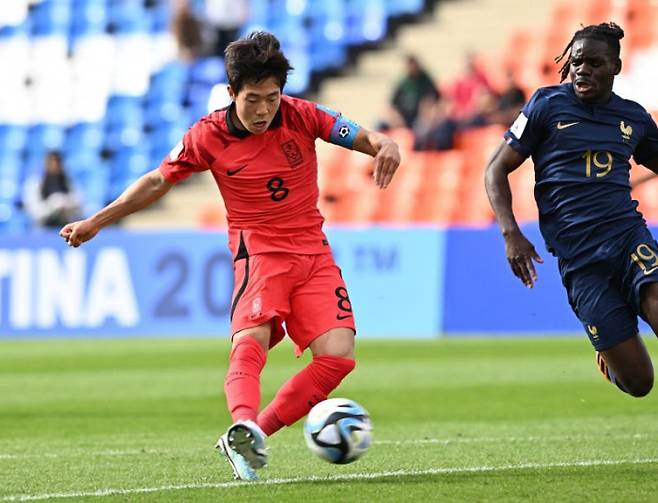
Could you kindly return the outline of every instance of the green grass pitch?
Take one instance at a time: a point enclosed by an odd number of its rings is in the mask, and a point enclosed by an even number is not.
[[[566,338],[447,339],[431,341],[357,340],[358,366],[333,396],[347,396],[363,404],[373,417],[375,442],[367,456],[352,465],[334,466],[315,458],[305,447],[300,423],[270,438],[270,466],[261,471],[262,482],[255,484],[233,482],[228,464],[213,451],[212,444],[229,423],[221,390],[229,346],[225,339],[151,339],[35,341],[5,341],[0,343],[0,501],[73,501],[224,502],[241,501],[368,502],[391,501],[645,502],[658,499],[658,390],[641,400],[627,397],[605,382],[595,369],[593,352],[584,337]],[[297,361],[288,342],[271,352],[262,380],[264,399],[269,399],[280,384],[304,364],[309,355]],[[657,341],[646,339],[651,351],[656,353]]]

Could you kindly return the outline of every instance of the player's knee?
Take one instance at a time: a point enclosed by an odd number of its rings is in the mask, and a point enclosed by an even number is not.
[[[654,380],[653,373],[649,373],[641,375],[635,376],[629,379],[625,379],[623,383],[624,388],[632,397],[643,397],[649,394],[652,389]]]

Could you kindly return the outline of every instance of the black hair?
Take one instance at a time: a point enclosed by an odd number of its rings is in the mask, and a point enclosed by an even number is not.
[[[620,41],[624,36],[624,31],[620,26],[613,22],[609,22],[596,25],[590,25],[582,28],[576,31],[568,45],[565,48],[561,55],[555,58],[555,62],[558,63],[563,60],[568,52],[568,56],[559,71],[561,79],[560,82],[564,81],[567,77],[569,73],[569,67],[571,60],[571,49],[575,41],[586,38],[599,40],[605,42],[614,52],[618,58],[620,51]]]
[[[246,82],[259,82],[271,77],[276,77],[282,91],[287,79],[287,75],[293,68],[281,50],[279,40],[270,33],[262,31],[256,31],[243,38],[237,40],[228,45],[225,51],[225,64],[228,82],[232,89],[237,94]]]

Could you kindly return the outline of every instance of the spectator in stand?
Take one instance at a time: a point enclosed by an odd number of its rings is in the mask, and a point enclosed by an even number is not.
[[[202,23],[192,9],[188,0],[176,0],[173,5],[174,9],[174,14],[171,23],[171,30],[176,40],[179,58],[184,61],[192,61],[199,57],[204,51],[204,40],[202,34]]]
[[[427,100],[431,103],[440,99],[441,97],[434,80],[422,66],[416,57],[412,55],[406,55],[406,73],[394,89],[386,119],[379,124],[379,129],[383,130],[400,127],[413,128],[423,101]]]
[[[438,99],[434,100],[426,99],[420,105],[418,117],[414,124],[413,130],[414,136],[414,151],[448,150],[453,148],[454,141],[454,134],[458,126],[457,122],[448,115],[449,104],[447,99]]]
[[[44,176],[31,178],[26,182],[23,203],[28,214],[37,226],[52,228],[59,228],[68,222],[79,217],[80,209],[80,200],[73,187],[72,183],[65,172],[61,154],[56,151],[51,151],[46,156]]]
[[[224,57],[224,52],[226,48],[230,43],[239,38],[242,27],[248,22],[250,7],[249,0],[205,0],[205,7],[203,11],[203,19],[205,20],[207,29],[212,32],[211,37],[213,41],[213,48],[212,52],[219,56]]]
[[[524,105],[526,101],[525,93],[516,82],[512,72],[508,70],[506,75],[507,79],[506,88],[499,96],[497,102],[497,111],[491,118],[491,122],[501,124],[508,126],[515,120],[520,110]]]
[[[452,86],[450,94],[453,102],[453,107],[450,115],[457,120],[469,119],[476,115],[478,104],[481,99],[483,94],[490,93],[491,89],[488,78],[478,63],[475,53],[470,53],[467,58],[466,67],[466,74],[460,78],[456,80]]]

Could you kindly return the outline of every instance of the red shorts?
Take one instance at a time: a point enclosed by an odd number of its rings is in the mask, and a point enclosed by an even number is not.
[[[282,340],[286,332],[297,347],[298,356],[316,338],[331,329],[343,327],[355,330],[354,317],[343,277],[331,254],[303,255],[284,253],[266,253],[239,258],[234,263],[235,281],[231,314],[231,325],[232,333],[272,321],[271,348]]]

